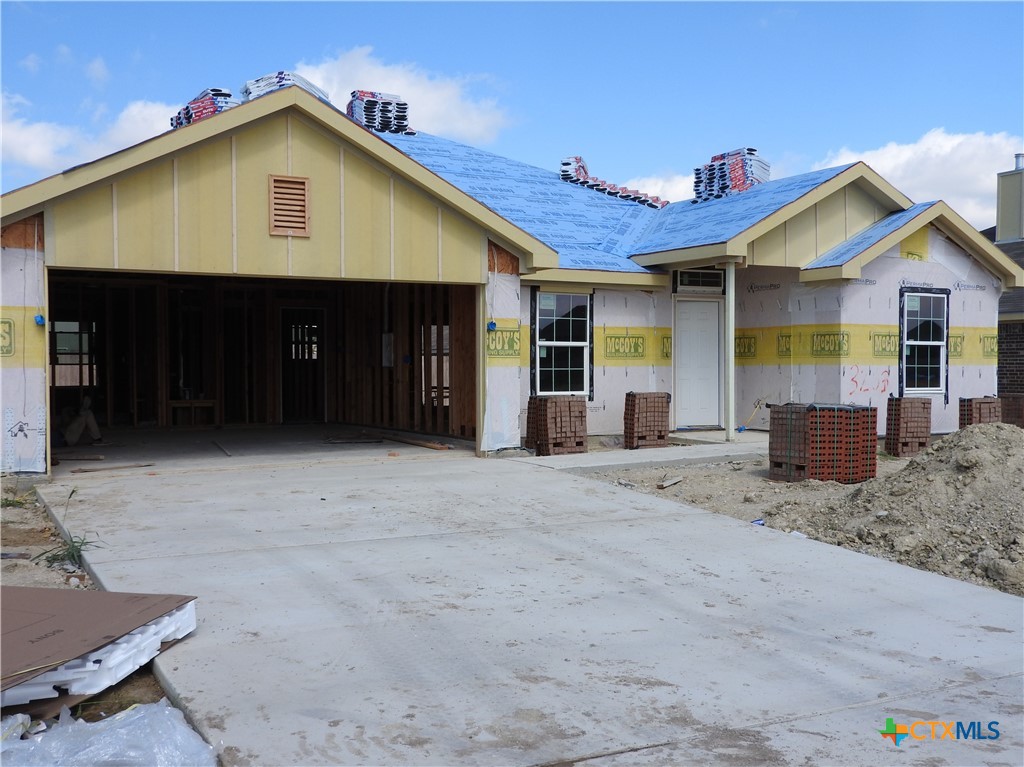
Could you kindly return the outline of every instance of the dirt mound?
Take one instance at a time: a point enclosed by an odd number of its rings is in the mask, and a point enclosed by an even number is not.
[[[940,439],[892,475],[867,481],[844,498],[823,503],[780,502],[765,512],[765,522],[773,527],[803,532],[813,538],[923,569],[1024,596],[1024,430],[1014,425],[996,423],[971,426]]]

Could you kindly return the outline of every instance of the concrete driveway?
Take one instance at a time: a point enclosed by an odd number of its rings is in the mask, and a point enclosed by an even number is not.
[[[385,443],[311,455],[243,455],[235,448],[149,467],[60,477],[40,491],[59,520],[72,487],[65,523],[70,532],[103,540],[86,558],[104,589],[198,595],[196,633],[157,659],[155,668],[169,693],[228,765],[741,765],[1022,764],[1022,599],[558,471],[571,460],[487,459]],[[879,734],[890,717],[895,725],[936,722],[996,724],[998,739],[941,739],[944,729],[919,724],[899,747]],[[656,458],[649,451],[611,451],[606,461]],[[689,448],[667,448],[666,458],[687,457]]]

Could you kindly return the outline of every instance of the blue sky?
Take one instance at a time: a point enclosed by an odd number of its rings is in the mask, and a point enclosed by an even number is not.
[[[298,72],[326,90],[341,110],[355,87],[397,93],[409,103],[411,126],[555,171],[566,156],[582,155],[592,175],[675,201],[692,197],[692,172],[714,154],[744,146],[756,147],[779,177],[862,158],[915,201],[943,198],[979,229],[995,224],[995,173],[1013,168],[1014,154],[1024,149],[1024,2],[563,3],[241,2],[3,2],[0,6],[3,106],[2,187],[5,192],[166,131],[172,114],[206,87],[224,87],[238,95],[246,81],[280,69]]]

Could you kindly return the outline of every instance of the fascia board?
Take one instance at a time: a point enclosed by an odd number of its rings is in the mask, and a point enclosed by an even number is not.
[[[818,186],[741,233],[729,241],[730,252],[738,252],[750,245],[753,241],[834,193],[847,186],[855,183],[893,211],[910,208],[914,203],[863,162],[857,162],[849,168]]]
[[[607,286],[640,287],[669,287],[672,275],[666,274],[627,272],[605,272],[593,270],[583,270],[551,269],[538,272],[522,279],[524,284],[567,283]]]
[[[689,248],[672,250],[631,256],[630,260],[639,265],[646,267],[657,266],[661,267],[670,264],[687,263],[693,261],[704,261],[718,257],[734,256],[746,256],[745,248],[741,253],[729,252],[727,243],[716,243]]]
[[[1008,256],[992,243],[944,202],[939,201],[933,208],[936,212],[934,225],[970,254],[974,256],[1002,279],[1005,288],[1024,287],[1024,267],[1019,266]]]
[[[861,266],[850,264],[820,268],[809,270],[801,270],[799,273],[799,282],[803,283],[844,279],[858,279],[861,275]]]

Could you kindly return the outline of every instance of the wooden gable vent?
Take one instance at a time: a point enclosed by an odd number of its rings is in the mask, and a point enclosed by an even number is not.
[[[270,235],[279,235],[309,237],[309,178],[271,175],[269,179],[270,193]]]

